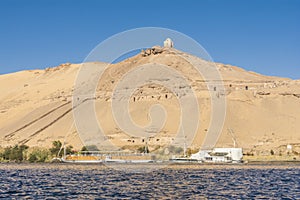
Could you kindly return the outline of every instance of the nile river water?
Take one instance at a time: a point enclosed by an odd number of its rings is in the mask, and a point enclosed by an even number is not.
[[[261,199],[265,198],[270,199],[300,199],[300,165],[187,165],[170,165],[161,169],[146,173],[129,173],[109,168],[104,165],[78,165],[56,164],[0,164],[0,198],[11,199],[20,199],[24,198],[29,199]]]

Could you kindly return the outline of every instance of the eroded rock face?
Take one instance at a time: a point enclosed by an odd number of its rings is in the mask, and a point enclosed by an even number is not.
[[[141,55],[144,57],[152,55],[155,55],[163,53],[164,50],[162,50],[164,49],[158,46],[157,46],[144,50],[141,51]]]

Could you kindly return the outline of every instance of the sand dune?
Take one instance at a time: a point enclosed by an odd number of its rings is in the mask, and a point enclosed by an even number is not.
[[[94,100],[97,118],[109,141],[118,147],[130,148],[145,144],[144,138],[132,137],[122,131],[115,122],[111,110],[112,91],[125,74],[143,64],[152,63],[164,64],[184,75],[189,82],[191,87],[196,93],[200,112],[200,125],[197,131],[197,135],[194,139],[191,148],[196,149],[200,148],[209,126],[211,114],[211,98],[205,81],[185,58],[189,57],[201,66],[216,66],[223,77],[225,89],[219,95],[225,95],[227,102],[226,117],[221,136],[218,141],[217,146],[224,146],[228,147],[233,145],[229,130],[233,131],[238,145],[242,147],[248,152],[253,152],[257,154],[266,154],[272,149],[276,151],[284,151],[286,145],[291,144],[296,148],[300,148],[300,81],[285,78],[264,76],[253,72],[249,72],[238,67],[219,63],[211,63],[177,50],[157,47],[158,53],[146,55],[140,54],[116,64],[110,64],[98,84]],[[49,147],[53,140],[65,140],[68,144],[72,144],[77,149],[84,145],[80,138],[74,125],[72,97],[74,90],[74,84],[81,65],[67,63],[57,67],[39,70],[24,71],[0,76],[0,147],[17,144],[25,144],[31,146],[38,146]],[[139,125],[145,125],[149,123],[148,110],[151,106],[158,103],[164,106],[167,113],[166,123],[160,132],[149,140],[150,149],[165,145],[171,141],[179,126],[180,116],[179,102],[180,96],[161,86],[154,83],[150,83],[142,87],[136,88],[130,99],[129,108],[132,119]],[[102,67],[108,64],[94,62],[96,63],[84,63],[95,67]],[[84,119],[89,120],[88,116]]]

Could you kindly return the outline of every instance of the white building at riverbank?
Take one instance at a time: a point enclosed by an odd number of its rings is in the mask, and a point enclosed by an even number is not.
[[[215,148],[212,150],[200,150],[198,153],[192,154],[190,158],[193,159],[203,162],[221,163],[228,162],[242,162],[243,155],[242,150],[242,148]]]

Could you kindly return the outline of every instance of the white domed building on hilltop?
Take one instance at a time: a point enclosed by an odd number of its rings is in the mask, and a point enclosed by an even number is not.
[[[171,48],[175,47],[174,46],[174,43],[173,42],[170,38],[167,38],[164,42],[164,47]]]

